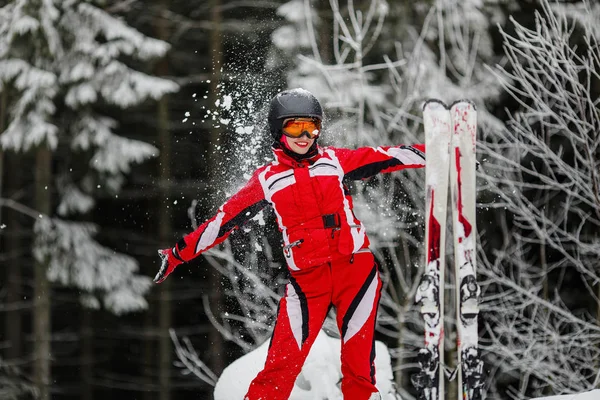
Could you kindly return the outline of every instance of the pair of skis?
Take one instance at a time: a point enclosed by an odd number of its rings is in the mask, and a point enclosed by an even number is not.
[[[421,371],[413,377],[413,382],[419,393],[419,400],[443,400],[445,396],[444,385],[446,368],[444,362],[444,301],[445,243],[448,185],[451,189],[452,218],[454,241],[457,323],[457,344],[458,362],[456,370],[448,374],[450,380],[457,376],[459,400],[483,400],[483,367],[478,348],[478,304],[480,289],[476,279],[475,178],[476,163],[475,152],[477,116],[474,104],[468,101],[458,101],[448,107],[441,101],[432,98],[424,104],[423,113],[426,143],[426,268],[415,299],[421,306],[421,313],[425,322],[425,346],[420,351],[418,357]]]

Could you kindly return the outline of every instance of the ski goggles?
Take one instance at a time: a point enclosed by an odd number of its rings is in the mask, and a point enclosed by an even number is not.
[[[306,136],[310,139],[318,138],[321,128],[321,120],[314,118],[288,118],[283,121],[282,130],[283,134],[289,137],[294,138],[301,138],[306,132]]]

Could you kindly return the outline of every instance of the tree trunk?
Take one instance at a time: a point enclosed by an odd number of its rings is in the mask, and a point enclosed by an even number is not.
[[[213,66],[211,76],[209,99],[209,106],[213,107],[218,97],[218,85],[222,77],[221,68],[223,59],[222,52],[222,23],[221,0],[211,0],[211,22],[212,28],[210,34],[210,55],[213,61]],[[216,148],[220,144],[221,134],[221,130],[216,128],[212,128],[211,133],[210,154],[209,152],[210,162],[210,166],[217,167],[220,160],[220,155]]]
[[[171,156],[169,124],[168,95],[165,95],[158,103],[157,107],[158,123],[158,141],[160,148],[159,164],[161,165],[159,176],[161,191],[158,214],[159,222],[158,234],[161,244],[169,245],[172,241],[172,227],[169,210],[166,205],[169,200],[169,182],[171,175]],[[170,375],[173,349],[169,333],[172,323],[171,280],[167,280],[159,286],[159,369],[160,400],[170,400]],[[160,63],[166,69],[168,63],[164,60]]]
[[[152,294],[149,298],[149,307],[145,313],[143,325],[144,326],[143,330],[145,333],[143,336],[143,350],[141,374],[142,374],[143,386],[140,390],[142,391],[142,398],[145,400],[154,400],[153,389],[155,382],[155,378],[153,372],[153,366],[155,363],[155,355],[154,336],[155,328],[153,315],[154,317],[154,297]],[[157,271],[153,270],[151,273]]]
[[[22,300],[22,283],[21,266],[18,259],[11,254],[19,254],[19,248],[21,243],[19,234],[20,226],[18,213],[13,210],[0,210],[0,221],[6,221],[6,231],[4,236],[4,253],[7,257],[6,264],[6,305],[16,304]],[[9,197],[11,192],[19,186],[21,175],[21,168],[19,164],[19,155],[12,153],[5,153],[0,148],[0,197]],[[5,354],[6,360],[14,360],[22,356],[22,322],[20,309],[6,311],[5,318],[5,327],[4,336],[8,343]],[[0,133],[5,131],[7,124],[7,106],[8,102],[6,90],[0,93]],[[3,180],[5,166],[11,173],[6,175],[6,180]]]
[[[51,286],[46,276],[48,264],[46,260],[35,261],[34,280],[34,309],[33,313],[34,351],[34,383],[39,391],[39,400],[50,400],[50,375],[51,345],[50,341],[51,331]],[[45,218],[50,218],[51,212],[51,166],[52,154],[50,149],[44,144],[36,151],[35,182],[35,209]]]
[[[93,400],[93,389],[92,385],[93,377],[94,351],[93,353],[93,321],[92,316],[93,310],[89,309],[85,307],[81,307],[81,344],[82,348],[81,353],[81,400]]]
[[[211,37],[211,49],[210,53],[213,58],[213,67],[211,77],[211,83],[209,101],[211,106],[215,104],[218,97],[218,90],[217,86],[221,80],[222,52],[222,23],[221,0],[212,0],[211,7],[211,20],[212,24]],[[215,329],[211,329],[209,335],[208,341],[209,345],[209,366],[215,374],[220,375],[223,370],[225,365],[224,358],[225,353],[224,348],[224,340],[221,334]],[[217,149],[217,145],[225,145],[221,139],[221,130],[213,127],[211,133],[209,174],[211,183],[215,185],[219,178],[222,171],[220,153]],[[208,274],[210,293],[209,295],[211,304],[220,309],[224,302],[224,297],[220,274],[213,268]]]
[[[157,142],[160,149],[159,162],[159,172],[160,192],[158,211],[158,235],[161,245],[168,246],[172,243],[172,227],[168,205],[170,193],[169,181],[171,177],[171,140],[169,128],[169,98],[166,94],[159,101],[157,105]],[[171,400],[171,369],[173,348],[169,333],[172,323],[172,317],[171,280],[167,280],[158,286],[159,350],[159,400]],[[169,0],[159,0],[159,6],[161,10],[156,21],[155,28],[158,40],[169,41],[169,34],[166,15],[162,15],[169,7]],[[163,58],[157,65],[157,76],[166,76],[169,70],[167,58]]]
[[[169,333],[172,323],[172,312],[171,285],[172,281],[168,279],[159,285],[159,297],[158,301],[159,311],[159,372],[160,400],[170,400],[170,378],[173,348]],[[161,143],[160,162],[161,168],[159,178],[162,183],[161,187],[164,191],[161,197],[159,209],[159,230],[158,234],[161,244],[166,244],[171,242],[172,234],[172,226],[170,218],[169,210],[166,206],[169,196],[168,183],[170,176],[170,137],[168,127],[168,100],[166,95],[158,103],[159,126],[158,131],[160,145]]]
[[[316,6],[318,7],[319,18],[321,23],[317,25],[318,32],[317,34],[319,42],[319,48],[321,60],[325,65],[333,63],[333,49],[332,51],[333,44],[332,42],[333,32],[332,28],[333,24],[333,19],[331,7],[329,2],[317,2]]]
[[[21,239],[21,224],[18,212],[7,208],[2,215],[2,219],[6,224],[4,239],[4,254],[7,258],[5,263],[6,273],[6,305],[17,304],[23,301],[22,266],[20,257],[21,247],[24,243]],[[5,352],[7,360],[13,360],[23,356],[23,322],[22,318],[24,309],[19,308],[6,311],[5,337],[9,345]],[[8,197],[19,188],[22,179],[21,168],[21,158],[19,154],[11,153],[4,153],[4,164],[7,170],[12,171],[6,177],[2,194]],[[2,172],[2,167],[0,167],[0,175]]]
[[[0,134],[3,133],[6,128],[6,120],[7,102],[7,98],[6,89],[0,93]],[[5,192],[3,184],[4,170],[4,162],[5,154],[2,148],[0,146],[0,197],[2,197],[4,192]],[[2,209],[0,206],[0,222],[2,219]]]

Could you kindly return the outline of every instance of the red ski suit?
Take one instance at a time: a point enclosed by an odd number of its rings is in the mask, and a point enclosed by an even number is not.
[[[183,261],[187,261],[223,241],[233,229],[240,226],[267,205],[273,206],[284,241],[284,252],[290,274],[290,281],[280,302],[278,314],[265,366],[252,383],[246,396],[246,400],[287,400],[311,346],[318,333],[331,306],[335,307],[342,341],[341,365],[342,369],[342,390],[345,400],[366,400],[375,392],[374,349],[374,328],[381,287],[378,269],[373,256],[368,248],[369,243],[365,228],[353,213],[352,199],[344,181],[368,178],[378,173],[425,166],[424,145],[369,148],[365,147],[354,150],[329,147],[318,148],[318,154],[307,160],[297,161],[286,155],[282,149],[274,149],[276,160],[256,170],[248,182],[219,209],[217,214],[179,242],[173,249],[174,256]]]

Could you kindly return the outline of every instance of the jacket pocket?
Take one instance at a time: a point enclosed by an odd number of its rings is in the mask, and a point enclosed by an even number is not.
[[[327,231],[323,229],[306,229],[302,230],[298,230],[289,234],[289,245],[284,246],[284,254],[288,263],[292,269],[300,269],[320,264],[329,259],[330,253]]]

